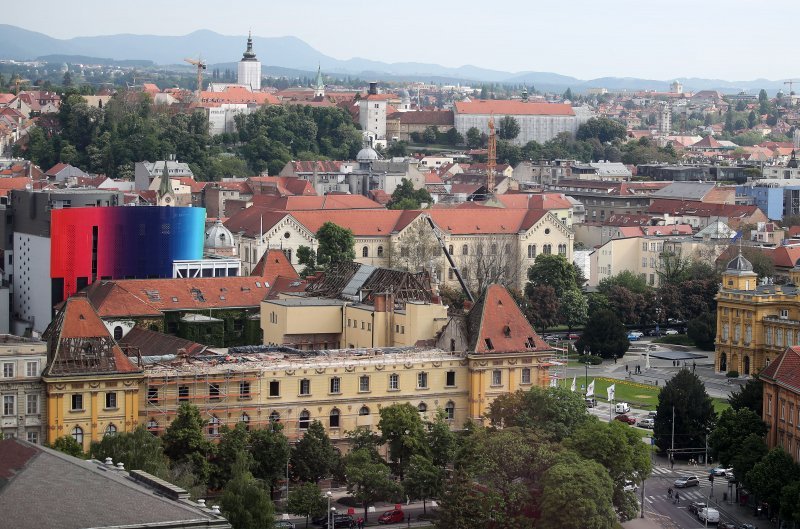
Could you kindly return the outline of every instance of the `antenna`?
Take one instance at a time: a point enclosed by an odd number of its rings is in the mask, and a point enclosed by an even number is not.
[[[487,198],[494,193],[495,181],[496,155],[496,139],[495,126],[493,112],[491,112],[488,126],[489,128],[489,135],[487,153]]]

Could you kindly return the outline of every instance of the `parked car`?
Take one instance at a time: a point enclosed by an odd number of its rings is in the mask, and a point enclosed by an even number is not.
[[[654,419],[650,418],[646,418],[639,420],[638,425],[640,428],[653,429],[654,427]]]
[[[275,522],[273,526],[276,529],[294,529],[296,528],[295,524],[289,521],[285,520],[280,520]]]
[[[634,342],[632,341],[637,341],[642,337],[638,335],[633,333],[629,333],[627,337],[629,341]]]
[[[333,523],[330,527],[326,519],[322,524],[322,529],[327,529],[352,528],[355,524],[353,519],[350,515],[340,514],[335,514],[333,517]]]
[[[580,335],[575,333],[571,333],[567,335],[567,340],[576,340],[580,339]]]
[[[699,511],[707,507],[707,504],[703,502],[693,502],[689,505],[688,510],[689,512],[696,515],[700,512]]]
[[[629,413],[631,408],[629,404],[625,402],[620,402],[616,404],[614,409],[616,414]]]
[[[726,476],[727,473],[732,471],[732,468],[714,467],[708,472],[712,475],[716,477],[721,477]]]
[[[664,333],[666,335],[677,335],[681,333],[678,330],[674,329],[666,329]]]
[[[647,334],[648,336],[653,337],[658,337],[662,335],[664,333],[660,330],[662,329],[652,329],[647,332]]]
[[[719,511],[716,509],[706,507],[698,511],[697,515],[698,519],[702,522],[706,522],[709,524],[715,524],[719,523],[720,516],[719,515]]]
[[[626,492],[634,492],[638,489],[638,485],[632,481],[630,480],[625,480],[624,487],[623,485],[623,490]]]
[[[737,480],[732,470],[730,470],[726,472],[725,477],[727,481],[732,482],[736,482]]]
[[[589,408],[593,408],[597,406],[597,402],[595,398],[591,397],[586,397],[585,400],[586,406]]]
[[[674,486],[677,488],[684,488],[694,486],[699,486],[700,482],[698,476],[686,476],[676,479],[674,482]]]
[[[737,525],[735,523],[731,522],[720,522],[718,526],[718,529],[738,529]]]
[[[559,341],[561,339],[560,336],[552,334],[548,334],[550,335],[544,335],[543,339],[547,342],[551,343]]]
[[[657,416],[657,411],[655,410],[653,410],[648,412],[648,417],[651,418],[655,419]]]
[[[616,420],[627,423],[627,424],[632,425],[636,423],[636,419],[625,414],[620,414],[615,417],[615,421]]]
[[[386,524],[400,522],[404,521],[404,515],[403,511],[398,509],[393,510],[384,512],[379,518],[378,521],[381,524]]]

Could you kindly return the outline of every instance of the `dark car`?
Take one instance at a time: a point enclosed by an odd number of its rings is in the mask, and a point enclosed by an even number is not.
[[[355,524],[353,519],[350,515],[336,514],[333,517],[333,523],[330,527],[330,529],[348,528],[348,529],[354,527]],[[326,520],[320,525],[324,529],[329,529],[328,520]]]
[[[688,511],[693,514],[697,515],[699,511],[707,507],[706,503],[702,502],[693,502],[688,506]]]
[[[385,512],[379,517],[378,522],[381,524],[386,524],[400,522],[404,521],[404,514],[402,510],[397,509]]]
[[[632,425],[636,423],[636,419],[625,414],[621,414],[616,416],[615,419],[616,420],[627,423],[627,424]]]
[[[296,529],[296,528],[295,524],[289,521],[285,520],[280,520],[275,522],[273,526],[274,528],[275,529]]]
[[[735,523],[731,522],[720,522],[718,525],[718,529],[738,529],[737,525]]]

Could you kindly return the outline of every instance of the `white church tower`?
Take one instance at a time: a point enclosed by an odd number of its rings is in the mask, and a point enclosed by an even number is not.
[[[260,90],[261,76],[261,65],[252,49],[252,37],[249,33],[247,43],[247,47],[242,59],[238,64],[238,84],[248,87],[252,91],[256,91]]]

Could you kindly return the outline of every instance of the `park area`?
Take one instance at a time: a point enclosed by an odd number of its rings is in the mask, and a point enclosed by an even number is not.
[[[595,380],[595,397],[599,400],[607,400],[607,389],[610,385],[615,384],[615,402],[627,402],[634,408],[646,410],[655,410],[658,404],[658,397],[661,387],[657,386],[621,380],[602,377],[589,378],[589,382]],[[712,398],[715,410],[718,414],[730,406],[727,399],[719,398]]]

